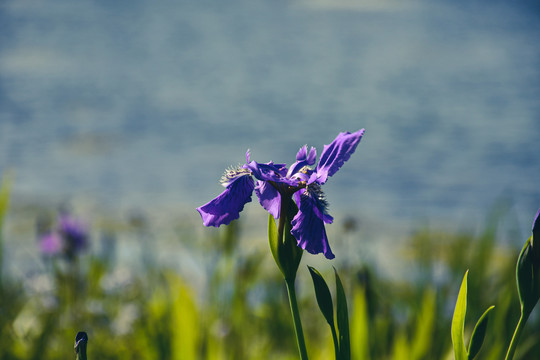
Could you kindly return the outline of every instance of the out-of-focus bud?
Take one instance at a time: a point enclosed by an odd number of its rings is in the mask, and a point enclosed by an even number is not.
[[[523,313],[528,314],[531,312],[540,298],[540,213],[540,209],[537,213],[533,223],[532,234],[525,244],[519,256],[516,268],[517,286]],[[535,237],[537,241],[535,243]]]

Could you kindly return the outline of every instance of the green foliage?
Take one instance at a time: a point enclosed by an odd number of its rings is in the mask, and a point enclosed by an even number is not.
[[[0,187],[0,292],[2,287],[3,267],[3,228],[4,218],[8,210],[9,204],[10,193],[11,185],[12,181],[11,176],[7,175],[9,176],[3,178]]]
[[[351,345],[351,353],[353,359],[361,359],[370,360],[370,347],[369,343],[370,337],[370,327],[371,323],[369,318],[367,306],[367,301],[365,293],[365,289],[361,287],[357,287],[354,292],[353,299],[353,307],[354,311],[351,320],[351,336],[354,340]]]
[[[484,340],[487,328],[488,316],[494,306],[489,307],[479,319],[473,331],[469,345],[469,348],[466,348],[464,338],[465,317],[467,309],[467,286],[468,270],[465,274],[459,291],[457,300],[454,311],[454,315],[452,321],[451,334],[455,359],[458,360],[473,360],[479,352]]]
[[[326,320],[329,325],[333,328],[334,326],[334,311],[332,298],[328,287],[323,277],[315,268],[308,266],[308,268],[312,278],[316,296],[317,301],[319,308]]]
[[[518,258],[516,269],[517,288],[523,313],[530,314],[540,298],[540,257],[538,255],[540,244],[536,246],[533,246],[533,235],[526,242]]]
[[[516,277],[517,287],[521,308],[521,314],[506,355],[506,360],[513,359],[517,346],[524,328],[530,316],[540,297],[540,247],[538,240],[540,233],[540,209],[534,220],[532,231],[533,234],[529,237],[519,255],[516,267]]]
[[[336,269],[334,268],[335,277],[336,285],[336,311],[337,325],[339,337],[339,360],[351,360],[350,343],[350,338],[349,319],[346,295],[344,290],[343,285],[339,276]]]
[[[488,321],[490,312],[494,309],[494,306],[490,306],[484,313],[478,321],[472,333],[468,351],[469,350],[468,359],[471,360],[475,359],[481,348],[484,341],[487,330]]]
[[[319,308],[331,329],[335,352],[335,358],[339,359],[341,354],[340,350],[340,346],[336,331],[334,319],[334,310],[332,298],[328,287],[323,277],[317,270],[312,267],[308,266],[309,271],[312,278],[313,283],[315,291],[316,298]]]
[[[410,360],[429,358],[429,352],[432,345],[431,339],[434,329],[437,315],[436,308],[436,296],[435,291],[431,288],[427,288],[422,298],[420,310],[416,320],[416,325],[414,335],[411,341],[410,350]]]
[[[452,340],[454,352],[455,360],[467,360],[468,355],[464,340],[464,331],[465,319],[467,303],[467,278],[468,272],[466,272],[459,292],[454,312],[451,329]]]
[[[334,308],[330,290],[323,277],[315,268],[308,266],[313,282],[317,301],[319,308],[330,327],[333,339],[336,359],[341,360],[351,360],[351,352],[349,324],[347,302],[345,292],[343,286],[336,269],[334,268],[336,283],[336,320],[334,320]],[[337,321],[337,333],[335,325]]]
[[[2,226],[4,218],[8,210],[9,202],[10,191],[12,182],[12,177],[8,175],[8,176],[2,179],[2,182],[0,186],[0,229],[2,229]]]
[[[278,267],[286,280],[293,281],[296,277],[296,273],[303,254],[303,250],[297,246],[297,242],[290,232],[292,227],[290,222],[294,217],[298,210],[296,206],[292,201],[288,201],[288,211],[286,216],[281,216],[279,220],[279,224],[277,227],[273,216],[269,214],[268,223],[268,236],[271,252]]]
[[[210,359],[214,360],[245,359],[297,360],[298,354],[289,313],[284,306],[286,289],[265,246],[256,247],[257,239],[239,240],[244,223],[235,221],[223,229],[205,232],[203,236],[187,223],[177,230],[178,241],[195,262],[202,257],[208,261],[187,272],[181,264],[173,269],[159,262],[157,233],[140,234],[131,229],[106,229],[139,240],[132,245],[143,247],[138,269],[122,268],[113,257],[97,252],[80,257],[77,262],[70,265],[60,260],[42,260],[34,256],[40,267],[39,284],[51,283],[45,291],[29,285],[38,281],[33,277],[14,273],[5,274],[0,296],[0,359],[74,359],[73,335],[82,329],[88,332],[90,339],[88,354],[89,359]],[[383,276],[377,270],[381,266],[365,255],[365,263],[342,263],[338,255],[334,263],[341,269],[334,288],[330,287],[337,341],[340,346],[338,357],[346,358],[347,330],[349,326],[350,358],[364,360],[376,359],[415,360],[450,359],[453,348],[450,333],[456,292],[463,280],[463,271],[468,268],[466,318],[480,319],[475,326],[464,319],[463,336],[471,335],[469,344],[463,342],[470,358],[493,360],[503,358],[513,331],[509,324],[515,324],[520,314],[519,298],[515,290],[515,272],[518,244],[499,241],[508,237],[500,229],[506,218],[494,217],[480,234],[422,229],[412,235],[403,248],[409,277],[404,279]],[[298,271],[298,301],[304,323],[305,336],[311,360],[328,360],[335,351],[325,316],[317,316],[319,304],[306,287],[310,271]],[[540,359],[540,317],[534,311],[521,338],[516,359]],[[497,311],[485,311],[485,304],[497,304]],[[338,230],[332,241],[339,244],[341,234]],[[324,276],[332,270],[317,266]],[[359,233],[359,241],[367,241]]]

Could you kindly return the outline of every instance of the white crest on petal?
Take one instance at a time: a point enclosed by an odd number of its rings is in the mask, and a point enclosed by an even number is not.
[[[309,196],[315,199],[317,203],[317,206],[321,211],[324,215],[328,215],[328,203],[320,185],[314,182],[314,183],[307,185],[304,195]]]
[[[239,165],[236,167],[231,167],[225,170],[225,171],[220,180],[220,183],[225,187],[229,186],[229,185],[237,179],[242,176],[249,175],[252,173],[249,169],[243,167],[243,165]]]

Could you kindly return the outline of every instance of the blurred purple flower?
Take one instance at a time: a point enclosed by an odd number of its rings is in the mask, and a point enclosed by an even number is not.
[[[80,220],[76,219],[69,215],[65,214],[60,216],[58,225],[59,231],[63,236],[66,242],[68,248],[69,248],[74,252],[78,252],[83,250],[87,247],[88,243],[88,233],[86,225],[82,222]]]
[[[308,150],[306,145],[299,150],[296,156],[296,162],[287,168],[285,164],[276,164],[272,162],[261,164],[250,160],[249,150],[246,154],[246,164],[226,171],[221,180],[222,185],[226,188],[219,196],[197,209],[201,216],[205,226],[213,226],[218,227],[223,224],[227,225],[233,220],[238,218],[246,203],[250,202],[253,190],[257,194],[260,204],[277,219],[280,215],[282,197],[293,197],[298,207],[298,212],[291,222],[292,227],[291,233],[296,239],[299,247],[313,254],[323,253],[329,259],[334,258],[328,242],[324,224],[332,223],[333,219],[327,212],[327,203],[321,188],[328,178],[336,173],[354,152],[365,131],[362,129],[354,133],[344,132],[339,134],[330,145],[325,145],[316,168],[312,168],[316,161],[316,149],[312,147]],[[255,184],[253,177],[257,180]]]
[[[52,230],[46,232],[39,236],[38,240],[40,249],[43,255],[50,256],[63,255],[72,260],[78,253],[84,250],[88,247],[88,231],[86,226],[84,223],[68,214],[62,214],[58,219],[57,227]]]
[[[58,254],[62,252],[63,248],[62,239],[60,235],[56,232],[50,232],[43,235],[39,238],[39,243],[40,251],[45,255],[49,256],[53,256]]]

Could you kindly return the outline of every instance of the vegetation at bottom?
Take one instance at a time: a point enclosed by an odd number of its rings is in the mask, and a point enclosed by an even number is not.
[[[196,276],[161,266],[158,262],[141,259],[141,268],[132,272],[121,272],[112,251],[100,255],[89,252],[70,258],[43,258],[45,272],[32,279],[2,274],[0,285],[0,359],[75,359],[74,336],[81,330],[88,334],[87,353],[89,359],[296,359],[298,355],[287,302],[286,288],[279,271],[271,261],[268,249],[243,249],[238,241],[242,223],[235,221],[220,231],[212,232],[212,236],[202,237],[194,230],[185,230],[179,236],[187,251],[205,255],[204,275]],[[516,291],[515,266],[523,236],[510,243],[502,243],[497,230],[502,216],[493,216],[480,235],[463,232],[455,233],[421,230],[410,236],[405,255],[410,273],[401,280],[385,278],[379,274],[375,263],[340,265],[339,272],[349,306],[351,359],[397,359],[412,360],[453,358],[451,334],[452,314],[464,272],[468,269],[468,300],[465,333],[470,335],[475,323],[489,306],[494,305],[479,359],[503,359],[519,315],[519,299]],[[324,318],[319,311],[313,288],[308,281],[298,281],[299,306],[310,359],[334,359],[332,335]],[[537,312],[533,312],[522,335],[515,359],[540,359],[540,320]],[[305,258],[300,265],[299,275],[310,276]],[[333,279],[334,269],[320,271],[325,278]],[[0,198],[0,216],[5,214],[7,205]],[[153,247],[147,245],[145,258]],[[339,234],[332,241],[340,242]],[[51,286],[38,286],[48,282]]]

